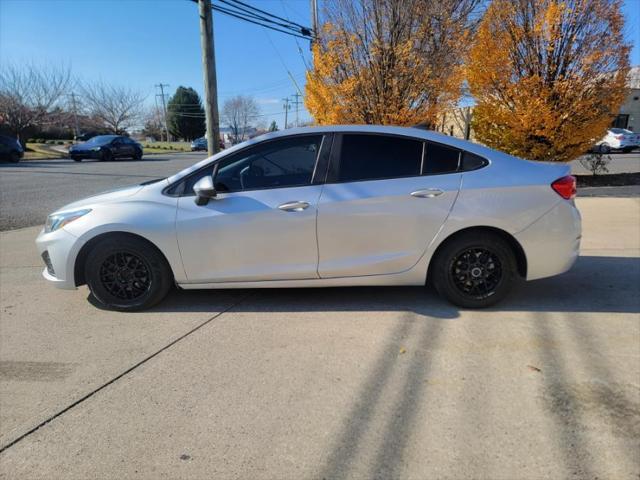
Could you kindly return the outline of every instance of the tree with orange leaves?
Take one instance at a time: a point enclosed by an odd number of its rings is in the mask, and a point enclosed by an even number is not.
[[[326,21],[313,50],[313,69],[307,73],[305,104],[317,124],[333,124],[342,123],[408,125],[424,123],[433,125],[441,112],[453,106],[460,97],[463,81],[463,58],[470,40],[474,15],[481,0],[442,0],[435,2],[428,0],[332,0],[325,3]]]
[[[569,161],[581,155],[601,137],[624,98],[628,71],[629,46],[624,42],[621,0],[493,0],[479,25],[468,60],[467,76],[471,92],[477,102],[474,112],[473,125],[476,138],[489,146],[529,159],[552,161]]]

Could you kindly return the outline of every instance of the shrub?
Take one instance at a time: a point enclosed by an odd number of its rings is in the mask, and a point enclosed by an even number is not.
[[[41,138],[38,138],[36,141],[36,143],[40,144],[44,144],[45,143],[45,139]]]
[[[609,171],[607,166],[612,159],[608,154],[606,155],[602,153],[598,152],[594,152],[580,158],[580,162],[583,167],[588,170],[594,175],[608,173]]]
[[[59,145],[63,145],[66,143],[63,141],[58,141],[57,144]]]
[[[27,139],[27,143],[32,143],[36,142],[36,139],[32,138],[28,138],[30,139]]]

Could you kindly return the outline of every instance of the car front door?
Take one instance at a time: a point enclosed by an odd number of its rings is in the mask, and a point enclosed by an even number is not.
[[[304,135],[271,140],[247,148],[222,159],[218,163],[195,173],[184,182],[182,195],[178,201],[176,232],[186,274],[190,283],[206,283],[244,281],[307,279],[317,278],[318,259],[316,231],[317,205],[322,186],[313,178],[318,158],[328,158],[328,137],[320,135]],[[205,205],[196,205],[192,193],[193,184],[205,175],[213,174],[217,195]]]
[[[387,135],[355,134],[336,135],[326,184],[322,192],[318,207],[318,219],[319,277],[324,278],[392,274],[408,270],[417,263],[449,214],[460,187],[461,175],[458,171],[460,151],[436,144],[428,144],[422,140],[405,137]]]

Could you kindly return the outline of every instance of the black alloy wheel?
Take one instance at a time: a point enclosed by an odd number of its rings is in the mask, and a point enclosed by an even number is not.
[[[497,255],[488,249],[484,248],[470,248],[462,251],[454,258],[450,267],[450,273],[454,284],[460,292],[466,295],[481,299],[489,297],[495,294],[496,290],[502,279],[502,268],[501,263]]]
[[[151,287],[151,279],[150,270],[145,261],[133,253],[122,251],[109,255],[102,263],[99,274],[103,288],[113,296],[123,300],[130,300],[137,299],[148,291]]]
[[[124,234],[111,234],[98,242],[88,253],[84,267],[86,282],[94,298],[108,308],[123,311],[134,311],[149,308],[163,299],[173,284],[173,277],[170,267],[162,254],[156,247],[140,237]]]
[[[472,231],[455,236],[447,241],[439,248],[431,262],[430,271],[430,278],[438,293],[452,303],[465,308],[482,308],[490,306],[502,300],[509,292],[518,277],[517,262],[513,248],[501,235],[488,231]]]

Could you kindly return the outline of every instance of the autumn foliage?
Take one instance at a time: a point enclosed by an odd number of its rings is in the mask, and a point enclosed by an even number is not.
[[[476,34],[469,56],[467,76],[471,92],[477,102],[474,112],[473,126],[477,139],[491,147],[530,159],[554,161],[569,161],[584,153],[603,134],[624,98],[628,63],[629,46],[625,44],[620,0],[493,0],[486,12]]]
[[[470,40],[471,17],[480,0],[441,0],[437,2],[426,0],[327,0],[326,22],[313,51],[313,69],[307,73],[305,104],[317,124],[374,124],[413,125],[419,123],[433,124],[440,113],[452,107],[460,97],[463,80],[463,55]]]

